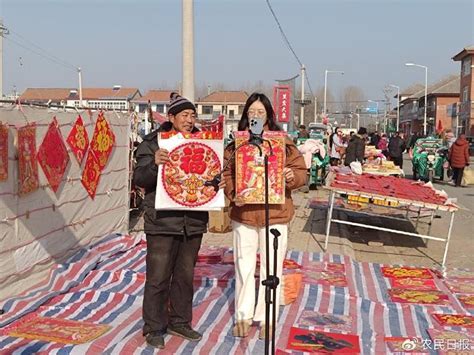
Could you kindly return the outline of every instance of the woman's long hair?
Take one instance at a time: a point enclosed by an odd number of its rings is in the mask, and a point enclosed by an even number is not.
[[[329,138],[329,147],[332,149],[334,137],[334,135],[337,135],[337,130],[338,132],[339,127],[336,127],[334,133],[331,134]]]
[[[270,131],[281,131],[281,129],[275,121],[275,114],[271,102],[265,94],[255,92],[250,95],[245,104],[241,118],[238,125],[238,131],[244,131],[248,130],[249,126],[249,122],[248,111],[250,106],[256,101],[260,101],[263,105],[266,111],[267,119],[266,125],[267,125]]]

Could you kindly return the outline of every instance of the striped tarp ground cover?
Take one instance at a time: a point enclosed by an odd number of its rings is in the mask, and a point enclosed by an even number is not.
[[[0,326],[4,327],[25,315],[32,313],[46,317],[52,317],[111,325],[112,329],[101,337],[87,344],[69,345],[30,340],[0,335],[0,354],[146,354],[153,354],[153,349],[146,346],[142,333],[142,299],[145,276],[145,263],[146,245],[142,236],[111,235],[89,248],[80,251],[66,262],[53,268],[47,282],[35,287],[24,295],[6,301],[1,306],[7,313],[0,317]],[[390,283],[382,275],[380,264],[355,262],[348,257],[328,254],[295,252],[288,252],[288,257],[302,265],[302,271],[313,263],[325,261],[344,264],[348,287],[340,287],[318,284],[305,284],[296,302],[280,308],[280,316],[277,331],[277,348],[286,349],[290,327],[298,325],[299,318],[304,310],[309,310],[338,315],[346,315],[352,318],[351,333],[359,336],[362,354],[388,353],[383,337],[418,337],[429,340],[427,328],[439,328],[438,324],[431,318],[430,313],[468,313],[440,280],[436,280],[437,287],[450,296],[450,306],[400,304],[391,302],[387,292]],[[200,342],[192,343],[173,336],[165,336],[166,348],[163,353],[243,354],[248,353],[264,353],[264,342],[258,339],[258,326],[252,327],[249,337],[242,339],[232,337],[234,306],[234,279],[218,280],[206,276],[197,285],[193,303],[194,326],[205,335]],[[331,328],[326,331],[337,332]]]

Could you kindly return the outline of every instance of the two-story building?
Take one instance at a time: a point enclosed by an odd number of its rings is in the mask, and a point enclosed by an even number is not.
[[[131,102],[135,105],[135,112],[140,113],[144,113],[147,109],[150,104],[152,112],[157,112],[163,115],[166,115],[170,100],[170,94],[173,92],[177,92],[177,90],[149,90],[145,95],[135,99]]]
[[[420,131],[420,123],[417,119],[418,114],[418,97],[414,95],[424,89],[424,85],[417,83],[405,89],[400,92],[400,110],[399,114],[400,118],[400,125],[399,130],[407,135],[411,133]]]
[[[455,122],[457,122],[458,133],[463,132],[470,136],[474,136],[474,77],[473,73],[474,63],[474,45],[466,47],[452,58],[455,61],[461,61],[460,86],[459,85],[460,94],[459,101],[456,108],[452,106],[448,110],[451,114]]]
[[[237,131],[237,127],[246,101],[249,95],[244,91],[215,91],[204,97],[197,100],[196,104],[199,118],[204,120],[212,118],[222,114],[225,116],[225,129],[226,135],[232,131]]]
[[[427,87],[427,108],[426,112],[427,134],[433,134],[440,129],[444,130],[453,128],[451,118],[448,112],[448,107],[459,100],[459,77],[456,75],[450,75]],[[425,86],[421,84],[415,84],[401,93],[400,110],[400,130],[406,134],[416,133],[423,133],[425,105]]]
[[[428,122],[427,130],[428,134],[442,131],[448,129],[455,129],[452,124],[452,120],[448,112],[448,107],[453,104],[459,101],[459,87],[460,79],[458,75],[451,75],[429,87],[427,99],[427,124]],[[423,94],[422,100],[424,100],[424,96]],[[424,111],[420,114],[424,115]]]

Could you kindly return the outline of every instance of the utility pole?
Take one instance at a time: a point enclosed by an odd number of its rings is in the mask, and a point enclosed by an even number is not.
[[[4,35],[10,34],[7,28],[3,26],[3,21],[4,20],[0,19],[0,99],[3,99],[3,39]]]
[[[78,74],[79,86],[79,107],[83,108],[83,102],[82,85],[82,76],[81,69],[79,66],[77,69]]]
[[[183,82],[182,95],[192,102],[194,103],[194,56],[193,11],[193,0],[182,0],[182,26],[183,34],[182,51],[183,55],[182,62]]]
[[[301,99],[300,118],[300,125],[303,125],[304,123],[304,100],[305,96],[304,92],[305,84],[305,68],[304,63],[301,67]]]
[[[314,96],[314,123],[317,123],[317,96]]]

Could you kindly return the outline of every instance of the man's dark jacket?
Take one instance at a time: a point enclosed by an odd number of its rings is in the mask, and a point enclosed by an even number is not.
[[[391,138],[389,142],[388,149],[390,157],[399,158],[403,156],[403,153],[406,148],[406,146],[405,142],[401,137],[397,136]]]
[[[344,164],[348,166],[355,161],[363,162],[365,153],[365,139],[358,134],[354,134],[351,138],[346,149],[346,154]]]
[[[158,167],[155,163],[155,153],[158,149],[157,136],[159,131],[169,131],[172,125],[164,123],[160,129],[153,132],[144,137],[142,143],[137,147],[136,156],[137,163],[134,170],[133,180],[136,185],[145,189],[144,209],[145,211],[144,219],[145,221],[144,230],[146,234],[175,235],[181,235],[190,236],[207,232],[208,212],[198,211],[154,210],[155,202],[157,179]]]

